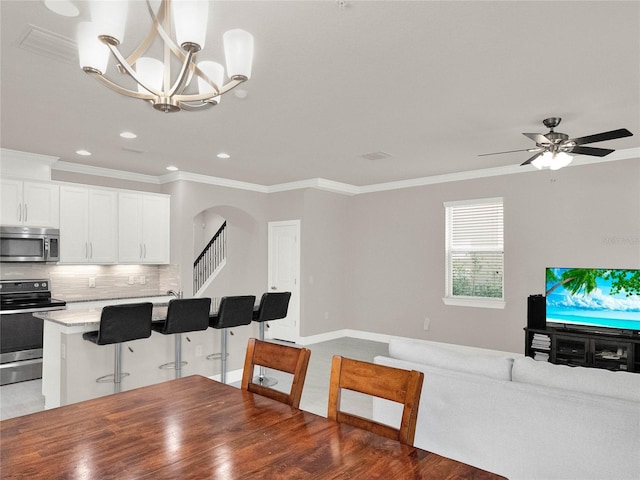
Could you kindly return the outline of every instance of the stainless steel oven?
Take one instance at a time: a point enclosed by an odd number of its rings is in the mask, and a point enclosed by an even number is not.
[[[0,280],[0,385],[42,378],[43,335],[43,320],[34,317],[33,313],[38,312],[62,309],[66,308],[66,302],[52,299],[48,279],[42,280]]]
[[[10,227],[2,226],[0,229],[0,262],[45,262],[54,263],[59,261],[59,253],[60,249],[59,241],[60,237],[58,229],[30,227]]]

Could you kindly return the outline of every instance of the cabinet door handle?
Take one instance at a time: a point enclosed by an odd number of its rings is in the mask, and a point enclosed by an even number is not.
[[[85,242],[85,258],[89,259],[88,252],[88,244],[89,243]]]
[[[144,253],[143,258],[146,259],[146,243],[143,243],[143,249]]]
[[[89,258],[91,259],[93,256],[92,242],[89,242]]]
[[[138,244],[140,245],[140,249],[139,258],[143,259],[143,245],[142,243]]]
[[[22,221],[22,205],[20,202],[18,205],[18,221]]]
[[[25,202],[24,207],[24,221],[27,222],[28,218],[28,212],[27,205]]]

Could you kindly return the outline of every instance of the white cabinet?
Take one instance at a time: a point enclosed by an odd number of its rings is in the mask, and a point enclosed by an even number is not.
[[[118,259],[117,253],[118,233],[117,226],[118,204],[118,193],[114,190],[68,185],[61,185],[60,190],[60,243],[61,263],[82,263],[103,264],[116,263]]]
[[[59,189],[58,185],[47,182],[26,181],[10,179],[2,179],[0,191],[1,201],[0,224],[14,226],[59,227]]]
[[[130,192],[119,192],[118,199],[119,220],[118,225],[119,236],[118,251],[118,258],[120,263],[140,263],[163,264],[169,263],[170,207],[170,197],[165,195]]]

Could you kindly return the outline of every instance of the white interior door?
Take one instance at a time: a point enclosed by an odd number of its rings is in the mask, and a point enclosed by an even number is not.
[[[271,338],[294,342],[298,341],[300,334],[300,290],[299,286],[300,270],[300,221],[295,219],[290,221],[268,222],[268,277],[269,281],[268,292],[281,292],[290,291],[292,295],[289,304],[287,318],[268,322],[269,327],[265,334],[267,338]]]

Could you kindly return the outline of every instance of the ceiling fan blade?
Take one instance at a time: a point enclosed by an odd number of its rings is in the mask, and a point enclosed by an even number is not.
[[[631,136],[633,135],[629,130],[622,128],[624,129],[619,129],[592,135],[576,138],[568,141],[573,142],[577,145],[580,145],[605,141],[620,138]]]
[[[477,155],[479,156],[487,156],[500,154],[513,153],[527,151],[535,151],[539,149],[522,149],[518,150],[506,151],[490,153],[482,154]]]
[[[543,152],[538,152],[520,165],[522,166],[527,165],[534,161],[537,158],[543,154]]]
[[[615,151],[616,150],[609,149],[597,148],[591,147],[577,146],[573,147],[570,153],[574,154],[583,155],[588,155],[600,157],[603,157]]]
[[[552,143],[549,139],[542,134],[536,133],[523,133],[525,136],[533,140],[538,144],[548,144]]]

